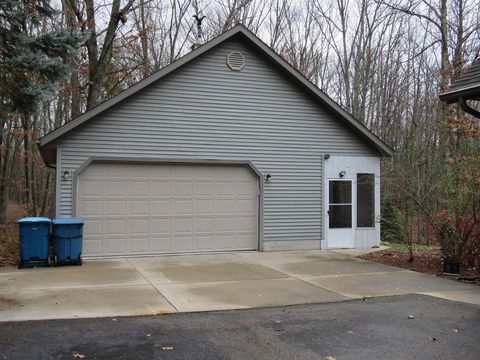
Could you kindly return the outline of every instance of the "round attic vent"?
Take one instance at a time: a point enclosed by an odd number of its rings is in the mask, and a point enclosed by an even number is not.
[[[231,52],[231,53],[227,55],[227,64],[229,68],[236,71],[240,71],[245,65],[245,58],[242,53],[238,52]]]

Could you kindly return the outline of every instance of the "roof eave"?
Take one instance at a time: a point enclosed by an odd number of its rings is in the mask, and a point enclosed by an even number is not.
[[[447,91],[439,95],[440,101],[445,101],[449,103],[453,103],[458,102],[458,98],[463,98],[467,100],[476,100],[480,99],[480,83],[452,90]]]
[[[333,111],[337,114],[352,127],[359,132],[371,142],[371,145],[379,151],[383,155],[390,157],[394,156],[394,150],[391,148],[379,138],[364,125],[345,110],[338,104],[311,82],[302,74],[291,66],[288,62],[270,48],[262,41],[251,33],[249,32],[243,32],[254,44],[260,48],[272,58],[297,81],[315,95],[317,99],[321,100],[322,104]]]
[[[46,146],[61,136],[95,116],[99,114],[160,79],[218,45],[234,35],[241,33],[278,64],[280,65],[283,70],[316,96],[317,99],[321,101],[323,105],[329,108],[337,114],[343,120],[363,137],[375,148],[383,155],[390,157],[394,155],[394,151],[364,125],[356,119],[295,69],[285,60],[246,28],[242,25],[238,25],[233,28],[218,36],[162,69],[153,74],[114,97],[100,104],[77,118],[57,129],[51,132],[40,139],[40,147]]]
[[[97,115],[101,113],[125,99],[160,79],[214,47],[238,32],[240,29],[233,28],[213,39],[192,51],[179,59],[156,72],[108,100],[96,106],[90,110],[69,122],[45,135],[39,139],[40,145],[42,147],[47,145],[59,137]]]

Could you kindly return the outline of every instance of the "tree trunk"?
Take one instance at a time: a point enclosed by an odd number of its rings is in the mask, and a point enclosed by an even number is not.
[[[7,175],[8,155],[9,151],[9,144],[5,141],[4,143],[4,128],[7,121],[2,117],[0,120],[0,224],[6,224],[6,213],[8,201],[8,190],[6,185]]]
[[[140,12],[139,31],[142,53],[142,62],[143,76],[146,77],[150,74],[149,62],[148,57],[148,48],[146,23],[145,8],[145,0],[140,0]]]
[[[448,50],[448,37],[447,4],[447,0],[441,0],[440,7],[440,13],[441,49],[441,58],[440,81],[440,92],[446,91],[448,88],[450,75],[449,77],[450,66]],[[445,158],[450,157],[450,152],[448,148],[448,128],[447,124],[448,110],[448,103],[441,101],[439,105],[439,119],[441,131],[440,132],[441,136],[440,140],[442,144],[447,145],[445,148]]]
[[[23,140],[23,166],[24,170],[25,190],[25,203],[28,213],[31,214],[33,209],[32,208],[33,202],[31,188],[31,157],[29,149],[30,147],[30,136],[31,128],[29,123],[28,114],[22,114]]]
[[[71,111],[70,118],[65,119],[67,122],[81,115],[81,103],[80,84],[78,67],[79,65],[76,58],[73,58],[71,62],[70,73],[70,82],[71,104],[70,102]],[[75,19],[75,10],[73,9],[78,9],[78,5],[77,0],[66,0],[62,0],[62,6],[64,11],[66,24],[68,28],[75,29],[78,25]],[[65,2],[69,1],[69,3]]]
[[[98,71],[98,51],[96,27],[95,16],[95,8],[93,0],[86,0],[87,27],[90,33],[90,36],[86,42],[89,61],[88,64],[88,83],[87,106],[87,110],[91,109],[98,103],[100,94],[100,86],[99,82],[101,78]]]

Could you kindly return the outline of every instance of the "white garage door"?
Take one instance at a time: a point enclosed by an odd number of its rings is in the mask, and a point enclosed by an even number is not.
[[[245,166],[165,165],[105,163],[92,163],[80,174],[77,184],[77,215],[85,220],[83,256],[100,256],[169,253],[257,249],[258,237],[258,178]]]

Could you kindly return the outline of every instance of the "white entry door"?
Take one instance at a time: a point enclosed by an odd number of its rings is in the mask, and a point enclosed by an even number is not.
[[[327,248],[354,248],[353,208],[352,180],[335,179],[337,180],[328,180],[328,208],[327,212],[328,220],[328,239]]]

